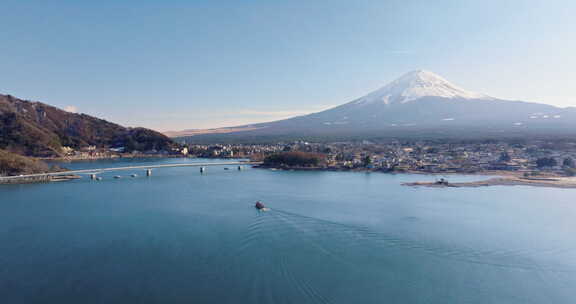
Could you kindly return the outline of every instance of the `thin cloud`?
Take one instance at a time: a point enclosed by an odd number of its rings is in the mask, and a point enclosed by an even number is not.
[[[153,115],[142,115],[138,116],[138,121],[134,121],[126,122],[127,125],[134,125],[141,124],[144,120],[144,125],[162,131],[175,131],[189,129],[206,129],[226,127],[232,127],[279,120],[319,112],[333,107],[336,105],[311,105],[301,109],[261,110],[247,108],[235,110],[221,111],[205,109],[191,113],[184,111]]]
[[[241,111],[230,113],[231,114],[235,114],[245,116],[256,116],[279,117],[294,116],[303,115],[308,113],[310,112],[302,111],[268,111],[248,110],[239,110]]]
[[[290,117],[310,114],[312,113],[322,111],[334,107],[333,105],[319,105],[315,106],[309,107],[307,109],[293,110],[281,110],[273,111],[275,110],[267,111],[247,109],[243,109],[235,112],[228,113],[231,115],[248,116],[255,116],[278,117]]]
[[[71,113],[76,113],[78,112],[78,108],[75,106],[69,105],[65,107],[64,110]]]
[[[387,52],[391,54],[404,55],[413,54],[416,52],[409,50],[390,50]]]

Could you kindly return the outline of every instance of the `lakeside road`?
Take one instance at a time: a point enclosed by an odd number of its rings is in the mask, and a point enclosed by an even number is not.
[[[559,188],[576,188],[576,177],[566,177],[540,178],[530,177],[508,176],[497,177],[479,181],[447,183],[429,182],[414,182],[404,183],[401,185],[416,187],[432,187],[436,188],[455,187],[455,188],[462,187],[474,187],[497,186],[513,186],[517,185],[526,186]]]

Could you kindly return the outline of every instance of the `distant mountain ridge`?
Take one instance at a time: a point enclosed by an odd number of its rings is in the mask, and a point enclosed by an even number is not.
[[[158,132],[143,128],[129,128],[84,114],[71,113],[46,104],[19,99],[9,95],[0,95],[0,148],[9,151],[22,155],[29,156],[51,157],[60,155],[64,146],[76,149],[87,146],[108,147],[124,147],[129,151],[135,150],[144,151],[155,149],[160,150],[168,150],[176,145],[171,139]]]
[[[572,132],[576,126],[576,108],[561,108],[538,103],[497,99],[487,95],[466,90],[429,71],[411,71],[381,88],[348,103],[320,112],[278,121],[231,128],[234,132],[223,134],[198,135],[185,139],[190,141],[202,140],[217,141],[235,138],[255,139],[259,137],[290,136],[295,138],[299,137],[378,136],[432,135],[439,136],[461,133],[472,136],[476,133],[486,135],[543,133],[548,132]]]

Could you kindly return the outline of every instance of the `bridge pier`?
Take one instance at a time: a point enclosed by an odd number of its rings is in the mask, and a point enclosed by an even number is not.
[[[169,164],[153,165],[107,168],[74,170],[61,172],[41,173],[16,176],[0,176],[0,184],[24,183],[33,182],[38,182],[74,179],[76,174],[89,174],[91,179],[102,180],[103,178],[97,174],[107,172],[125,170],[146,170],[146,175],[151,177],[153,168],[189,167],[200,167],[200,173],[205,173],[207,166],[232,166],[237,165],[239,170],[243,170],[245,165],[252,165],[261,164],[261,162],[255,162],[242,161],[238,162],[221,162],[199,163]]]

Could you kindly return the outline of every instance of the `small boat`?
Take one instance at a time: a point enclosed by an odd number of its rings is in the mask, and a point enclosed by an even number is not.
[[[263,204],[259,201],[257,201],[255,205],[255,208],[259,210],[261,210],[265,208],[264,204]]]
[[[131,174],[131,177],[135,178],[136,177],[139,175],[135,174]]]
[[[227,167],[225,167],[224,170],[229,170],[229,168]]]
[[[117,175],[113,177],[116,179],[120,179],[122,177],[118,175]]]

